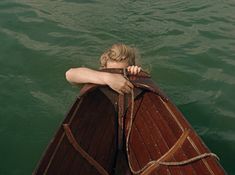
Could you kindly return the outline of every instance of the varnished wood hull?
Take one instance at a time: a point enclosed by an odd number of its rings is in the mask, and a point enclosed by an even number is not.
[[[134,111],[133,116],[134,117],[128,145],[129,149],[129,161],[134,171],[145,174],[157,175],[158,174],[162,175],[166,174],[179,175],[221,175],[226,174],[224,170],[221,166],[218,161],[213,155],[209,155],[203,158],[181,165],[161,165],[160,162],[173,163],[180,163],[205,153],[210,153],[210,151],[196,133],[178,109],[168,99],[164,99],[156,93],[146,90],[135,99]],[[131,110],[129,106],[126,116],[127,125],[130,120]],[[146,165],[153,160],[152,169],[147,167]],[[126,137],[128,130],[126,127]],[[155,162],[160,159],[159,163]]]
[[[178,109],[160,90],[148,77],[137,77],[131,76],[130,79],[135,86],[133,99],[130,95],[125,95],[125,98],[119,96],[107,87],[100,87],[96,85],[87,85],[81,91],[81,98],[77,99],[47,149],[33,174],[38,175],[90,175],[101,174],[130,175],[134,174],[147,175],[222,175],[226,174],[216,158],[210,151],[196,133]],[[107,172],[103,173],[78,151],[72,142],[75,142]],[[120,117],[123,118],[123,143],[122,150],[117,151],[120,147],[120,127]],[[63,127],[66,123],[74,137],[75,141],[71,141],[67,135]],[[205,153],[209,155],[194,160],[192,159]],[[171,165],[184,162],[189,161],[180,165]],[[123,153],[120,159],[120,152]],[[120,99],[123,99],[122,103]]]
[[[77,99],[61,126],[57,132],[54,138],[48,147],[38,166],[33,174],[38,175],[44,175],[42,174],[51,175],[95,175],[99,174],[94,166],[90,165],[73,146],[69,141],[64,131],[63,124],[68,124],[78,144],[92,157],[108,172],[111,174],[115,163],[116,151],[116,139],[115,135],[116,129],[116,115],[114,107],[104,94],[99,90],[99,89],[95,89],[95,90],[85,95],[79,99]]]

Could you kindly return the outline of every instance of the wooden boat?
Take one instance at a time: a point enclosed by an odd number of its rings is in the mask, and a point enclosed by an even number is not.
[[[116,93],[108,87],[89,84],[84,86],[75,102],[45,152],[33,174],[38,175],[109,175],[113,174],[124,175],[130,174],[153,175],[205,175],[209,174],[214,175],[222,175],[226,173],[217,160],[219,158],[209,150],[174,104],[160,90],[146,73],[142,72],[137,76],[128,76],[129,80],[133,83],[135,87],[131,94],[123,96]],[[118,69],[106,70],[115,73],[123,73],[123,70]]]

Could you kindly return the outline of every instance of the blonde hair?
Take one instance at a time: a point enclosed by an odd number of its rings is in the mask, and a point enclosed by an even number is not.
[[[101,56],[100,58],[100,62],[101,68],[105,68],[107,65],[107,61],[117,61],[115,62],[127,61],[128,63],[128,65],[135,65],[136,60],[137,56],[137,50],[134,48],[128,46],[124,44],[113,44],[111,48],[107,49]]]

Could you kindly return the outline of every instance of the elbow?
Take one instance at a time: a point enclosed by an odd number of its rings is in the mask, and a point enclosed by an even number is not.
[[[74,85],[87,83],[87,80],[90,78],[86,78],[90,76],[87,76],[87,69],[82,67],[78,68],[70,68],[67,72],[66,70],[65,77],[66,79],[69,83]]]

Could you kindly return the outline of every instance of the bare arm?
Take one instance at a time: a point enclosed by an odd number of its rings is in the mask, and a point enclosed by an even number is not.
[[[91,83],[103,85],[107,84],[106,82],[108,77],[108,73],[104,72],[101,72],[93,70],[88,68],[82,67],[78,68],[73,68],[69,69],[66,73],[66,77],[67,81],[68,81],[72,84],[78,84]]]
[[[78,68],[73,68],[69,69],[66,73],[66,79],[72,84],[95,83],[93,84],[107,85],[111,88],[117,92],[121,94],[125,93],[129,93],[133,87],[133,85],[126,79],[121,75],[119,74],[115,74],[104,72],[96,71],[88,68],[82,67]]]

